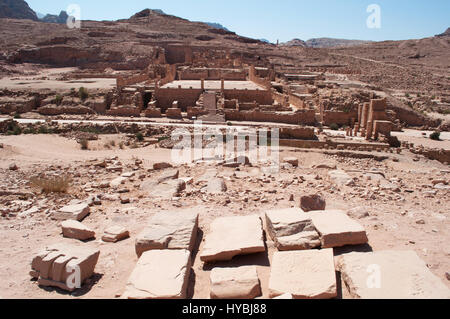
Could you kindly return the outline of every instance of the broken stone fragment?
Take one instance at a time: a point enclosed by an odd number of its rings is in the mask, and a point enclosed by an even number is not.
[[[129,231],[125,228],[121,226],[111,226],[105,230],[104,234],[101,239],[105,242],[113,242],[113,243],[129,238]]]
[[[269,235],[273,240],[277,249],[281,251],[312,249],[320,246],[321,244],[319,236],[312,222],[311,217],[300,209],[293,208],[291,209],[285,209],[266,211],[266,222]]]
[[[79,203],[81,204],[76,204],[70,205],[63,207],[57,211],[52,214],[52,217],[57,220],[75,220],[80,221],[82,220],[89,214],[90,210],[89,205],[86,203]]]
[[[229,260],[238,255],[258,253],[266,251],[263,239],[263,233],[261,220],[259,216],[252,215],[250,216],[223,217],[215,219],[211,224],[209,232],[206,236],[205,244],[201,253],[200,258],[204,262],[223,261]]]
[[[300,207],[303,211],[307,212],[312,211],[316,211],[325,210],[326,206],[326,202],[324,198],[320,195],[319,194],[316,194],[312,195],[302,196],[300,202]]]
[[[160,170],[173,167],[170,163],[164,162],[159,162],[161,163],[156,163],[153,165],[153,169],[156,170]]]
[[[336,267],[341,272],[342,278],[353,298],[370,299],[450,299],[450,290],[443,282],[430,271],[425,262],[420,259],[414,251],[378,251],[376,252],[359,253],[354,252],[337,257]]]
[[[158,183],[162,183],[168,180],[171,180],[178,179],[179,175],[179,170],[175,169],[171,169],[165,171],[160,175],[158,179]]]
[[[66,220],[61,223],[62,230],[63,234],[64,237],[68,238],[77,239],[83,241],[95,238],[95,232],[86,226],[79,222],[74,220]]]
[[[211,299],[252,299],[261,295],[261,290],[260,283],[257,272],[256,266],[242,266],[244,267],[230,268],[214,268],[211,272],[210,278],[211,282],[211,288],[210,295]]]
[[[127,178],[121,176],[116,178],[110,182],[110,186],[114,188],[118,187],[124,183],[127,179]]]
[[[84,282],[93,275],[100,253],[98,249],[72,244],[59,243],[46,248],[33,258],[31,265],[31,269],[30,273],[31,277],[38,280],[38,284],[42,286],[51,286],[60,288],[69,291],[73,291],[81,287]]]
[[[190,251],[193,249],[196,239],[198,228],[198,213],[192,210],[185,211],[174,211],[160,212],[151,217],[145,229],[137,236],[135,244],[135,249],[138,256],[142,255],[142,253],[149,250],[164,249],[184,249]]]
[[[320,236],[322,248],[327,248],[340,247],[348,245],[353,245],[366,244],[368,240],[364,227],[360,224],[345,214],[345,212],[338,210],[327,210],[323,211],[313,211],[308,213],[310,216],[316,229]]]
[[[15,163],[11,163],[9,166],[9,170],[15,171],[19,169],[18,168],[16,164]]]
[[[298,158],[292,157],[286,157],[288,158],[284,158],[284,162],[289,164],[295,167],[298,167],[299,163],[299,162]]]
[[[337,296],[336,274],[335,269],[333,251],[332,249],[324,249],[322,250],[310,250],[282,252],[275,252],[273,256],[269,284],[269,291],[271,299],[285,294],[291,294],[294,299],[326,299],[333,298]]]
[[[191,268],[190,253],[188,250],[151,250],[143,253],[139,259],[134,270],[128,280],[125,291],[122,297],[128,299],[181,299],[186,298],[187,290]]]

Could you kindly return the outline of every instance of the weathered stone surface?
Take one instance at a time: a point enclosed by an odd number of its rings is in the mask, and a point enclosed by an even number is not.
[[[85,240],[87,240],[95,238],[95,232],[86,226],[79,222],[75,220],[66,220],[61,223],[62,230],[63,234],[64,237],[76,239],[84,241]]]
[[[253,215],[249,216],[225,217],[218,218],[211,223],[209,233],[207,234],[205,243],[200,258],[203,262],[222,261],[230,260],[237,255],[264,252],[265,250],[261,220],[259,216]]]
[[[161,183],[157,181],[150,180],[145,182],[141,184],[141,190],[147,191],[150,197],[155,197],[165,199],[171,199],[178,196],[182,191],[186,189],[186,184],[183,180],[179,179],[174,179],[172,180],[167,180]]]
[[[288,158],[284,158],[284,162],[290,164],[295,167],[298,167],[299,163],[299,162],[298,158],[292,157],[286,157]]]
[[[232,268],[214,268],[211,272],[211,288],[210,297],[213,299],[252,299],[261,295],[261,289],[256,267],[257,266],[242,266],[244,267]]]
[[[290,300],[294,299],[292,295],[293,294],[285,294],[281,295],[277,297],[272,298],[272,299],[279,300]]]
[[[103,236],[102,235],[102,240],[106,242],[113,242],[113,243],[129,238],[129,231],[125,228],[121,226],[112,226],[106,229]]]
[[[300,202],[300,208],[304,211],[306,212],[313,211],[325,210],[326,206],[326,202],[324,198],[320,195],[318,194],[314,194],[312,195],[302,196]]]
[[[198,213],[191,210],[185,211],[174,211],[160,212],[151,217],[147,227],[137,236],[135,246],[136,252],[139,257],[144,251],[159,249],[183,249],[191,251],[195,243],[198,227]]]
[[[328,248],[339,247],[349,245],[356,245],[368,243],[366,232],[363,226],[345,214],[345,212],[337,210],[327,210],[325,211],[317,211],[309,212],[314,225],[320,236],[322,248]]]
[[[320,299],[333,298],[337,296],[336,277],[333,253],[333,249],[325,249],[323,250],[311,250],[283,252],[275,252],[273,256],[269,285],[270,297],[277,297],[286,294],[291,294],[294,299]]]
[[[152,250],[144,253],[140,258],[136,266],[128,280],[125,291],[122,297],[130,299],[182,299],[186,297],[188,283],[191,269],[190,252],[187,250]]]
[[[330,171],[328,174],[333,181],[338,185],[342,185],[341,186],[350,184],[353,181],[350,175],[348,175],[345,171],[341,170],[332,170],[334,171]]]
[[[292,250],[301,250],[319,247],[321,243],[317,232],[310,217],[300,209],[296,208],[290,209],[272,210],[266,212],[266,221],[268,233],[273,240],[277,249],[281,251]]]
[[[9,166],[9,170],[15,171],[19,169],[18,168],[16,164],[17,163],[11,163]]]
[[[379,251],[377,252],[358,253],[356,252],[342,255],[337,258],[337,268],[341,273],[343,279],[352,297],[366,299],[450,299],[450,290],[443,282],[430,271],[424,261],[421,260],[414,251]]]
[[[69,205],[64,207],[53,213],[52,217],[57,220],[75,220],[80,221],[82,220],[89,214],[90,210],[89,205],[86,203],[81,203],[79,204]]]
[[[212,194],[221,194],[227,191],[227,187],[223,179],[221,178],[212,178],[212,179],[208,181],[208,184],[206,189],[207,193]]]
[[[162,183],[168,180],[171,180],[178,179],[179,175],[179,170],[175,169],[171,169],[169,170],[165,170],[158,178],[158,183]]]
[[[32,259],[30,275],[34,278],[38,280],[39,285],[57,287],[69,291],[73,291],[78,288],[74,275],[79,271],[79,284],[82,285],[88,278],[92,276],[99,257],[100,251],[96,249],[78,245],[61,243],[47,247]]]
[[[127,179],[127,178],[121,176],[119,177],[118,177],[111,181],[110,184],[111,187],[118,187],[124,183]]]

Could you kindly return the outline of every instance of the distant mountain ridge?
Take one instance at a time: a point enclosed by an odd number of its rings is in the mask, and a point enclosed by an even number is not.
[[[321,48],[348,47],[361,45],[366,44],[372,41],[356,40],[339,39],[329,38],[314,38],[306,41],[299,39],[294,39],[290,41],[281,44],[279,44],[283,46],[298,47]]]

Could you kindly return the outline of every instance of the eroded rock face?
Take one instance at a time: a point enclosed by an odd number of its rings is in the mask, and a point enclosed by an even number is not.
[[[345,254],[337,258],[337,268],[341,273],[344,281],[352,297],[364,299],[450,299],[450,291],[444,283],[430,271],[424,261],[421,260],[414,251],[379,251],[377,252],[357,253],[357,252]]]
[[[324,249],[322,250],[290,251],[288,252],[275,252],[272,261],[272,265],[269,284],[270,297],[277,297],[286,294],[291,294],[294,299],[325,299],[337,297],[336,278],[333,253],[333,249]]]
[[[126,289],[122,297],[130,299],[182,299],[186,297],[186,292],[191,269],[190,252],[187,250],[152,250],[142,254],[126,285]]]
[[[99,257],[100,251],[97,249],[71,244],[60,243],[47,247],[33,258],[31,265],[32,269],[30,273],[31,277],[38,280],[39,285],[44,286],[51,286],[60,288],[69,291],[73,291],[81,287],[85,280],[92,276]]]
[[[307,213],[310,215],[314,225],[320,236],[321,244],[322,248],[327,248],[340,247],[348,245],[355,245],[366,244],[368,240],[366,232],[363,226],[345,214],[345,212],[337,210],[327,210],[325,211],[315,211]]]
[[[61,223],[62,230],[63,234],[64,237],[76,239],[84,241],[87,240],[95,238],[95,232],[88,227],[77,221],[73,220],[66,220]]]
[[[261,220],[259,216],[253,215],[251,216],[226,217],[218,218],[211,223],[209,232],[206,236],[206,240],[200,258],[203,262],[223,261],[230,260],[236,255],[257,253],[266,251],[263,239],[263,234]]]
[[[137,255],[140,256],[144,251],[159,249],[184,249],[190,251],[192,251],[196,239],[198,227],[198,213],[189,210],[187,211],[171,211],[158,213],[151,217],[147,227],[137,236],[135,246]]]
[[[300,209],[292,208],[294,209],[286,209],[267,211],[266,214],[266,221],[268,233],[273,240],[277,249],[281,251],[310,249],[318,247],[321,245],[320,239],[310,217]]]
[[[242,266],[244,267],[230,268],[214,268],[211,272],[211,288],[210,297],[213,299],[252,299],[261,295],[261,289],[256,267],[257,266]]]
[[[86,203],[81,203],[79,204],[70,205],[63,207],[52,214],[53,218],[57,220],[73,220],[80,221],[84,219],[89,213],[90,209],[88,204]]]

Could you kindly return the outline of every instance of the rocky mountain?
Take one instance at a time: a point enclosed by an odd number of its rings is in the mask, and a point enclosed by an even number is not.
[[[218,23],[208,22],[203,22],[206,24],[212,27],[217,29],[221,29],[227,31],[231,31],[222,25]]]
[[[36,14],[29,6],[25,1],[21,0],[0,0],[0,18],[24,19],[27,19],[37,21],[38,19]]]
[[[436,37],[445,37],[450,36],[450,28],[447,28],[447,29],[444,33],[436,35]]]
[[[293,40],[283,43],[279,44],[282,46],[295,47],[307,47],[307,45],[305,41],[298,39],[293,39]]]
[[[42,18],[40,18],[40,21],[48,23],[53,23],[64,24],[66,23],[69,16],[68,15],[66,11],[61,11],[59,15],[55,15],[49,14],[46,15]]]

